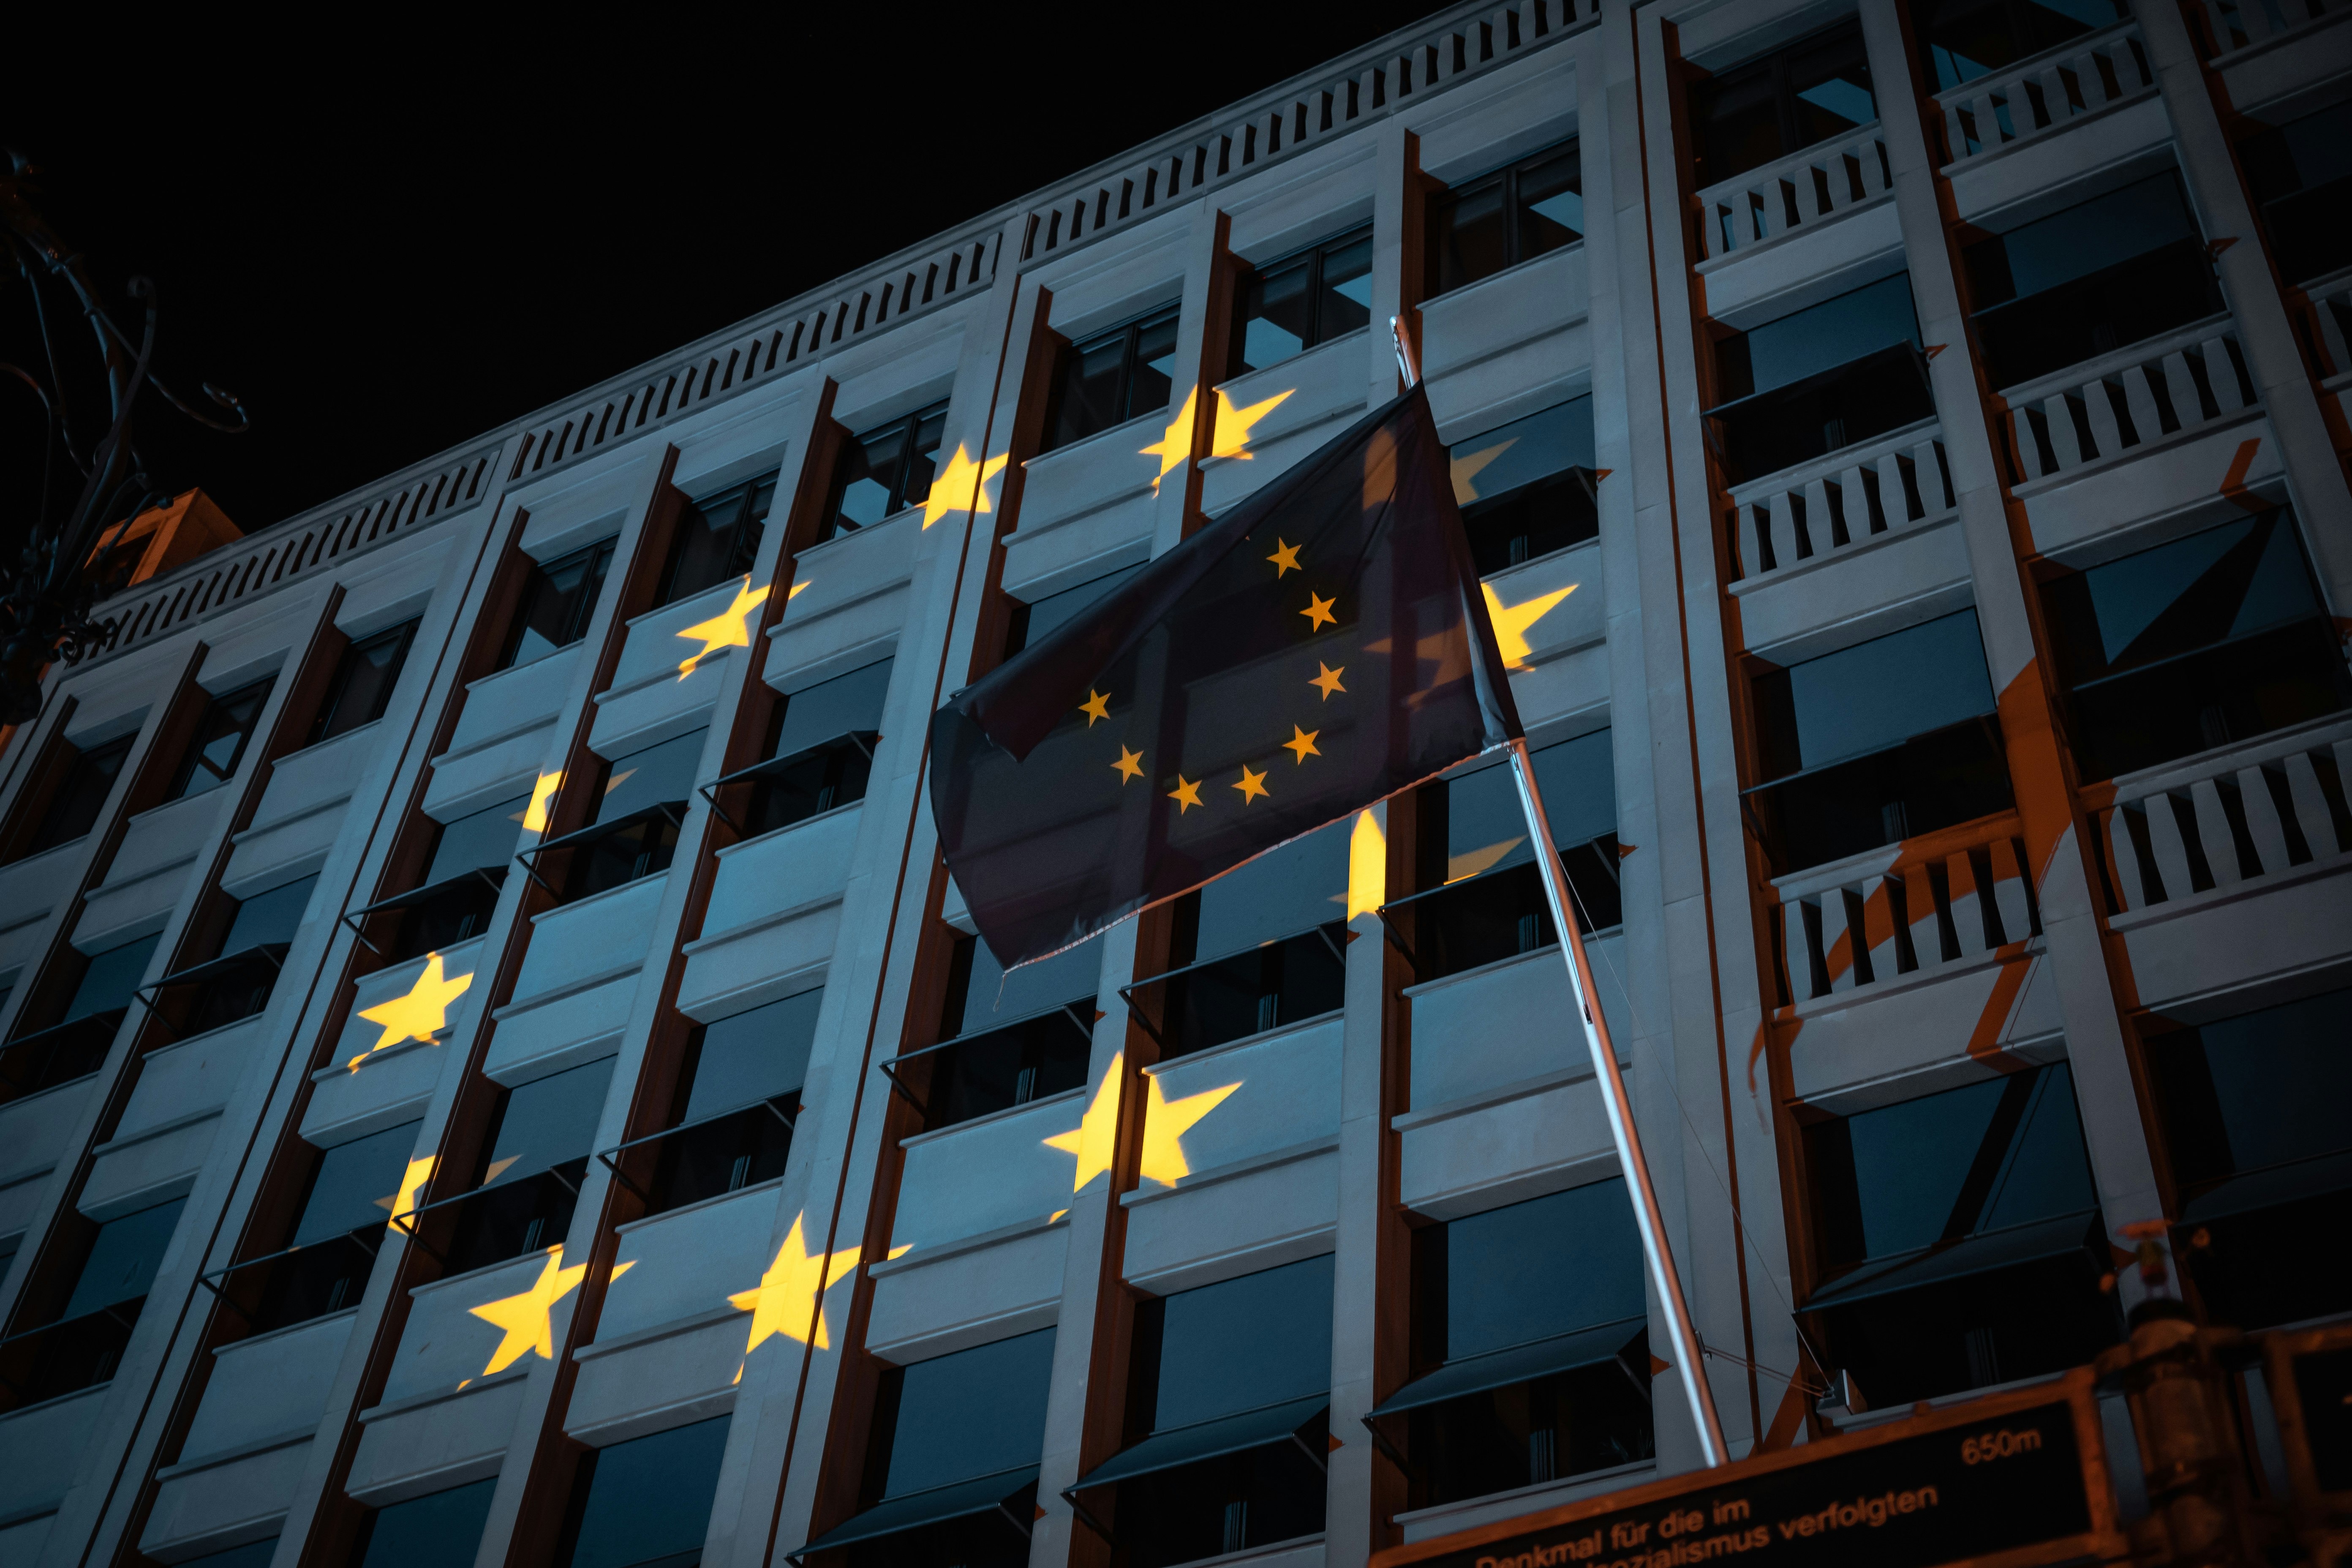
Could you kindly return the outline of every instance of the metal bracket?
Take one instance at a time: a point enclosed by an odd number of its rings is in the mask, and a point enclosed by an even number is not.
[[[894,1069],[894,1061],[885,1061],[877,1064],[877,1069],[883,1072],[888,1080],[893,1091],[916,1110],[929,1122],[930,1112],[927,1103],[906,1087]]]
[[[1393,1443],[1376,1423],[1375,1418],[1367,1415],[1358,1417],[1370,1435],[1376,1447],[1410,1476],[1418,1473],[1408,1458]]]
[[[1164,977],[1155,977],[1118,987],[1118,992],[1127,1007],[1129,1017],[1144,1029],[1159,1047],[1163,1056],[1170,1050],[1169,1042],[1160,1030],[1143,1011],[1135,1005],[1132,993],[1142,985],[1152,984]]]
[[[724,781],[715,781],[710,784],[696,786],[698,795],[704,799],[712,813],[724,822],[740,837],[747,833],[743,826],[733,818],[719,803],[715,793]]]
[[[600,1151],[595,1152],[595,1158],[605,1166],[614,1178],[650,1206],[656,1201],[652,1194],[628,1176],[610,1156],[613,1152]]]
[[[1077,1500],[1076,1488],[1064,1489],[1060,1495],[1071,1507],[1075,1515],[1105,1542],[1115,1547],[1118,1544],[1114,1533]]]
[[[1404,958],[1417,975],[1421,968],[1416,955],[1391,919],[1386,905],[1375,911],[1380,921],[1384,939]]]

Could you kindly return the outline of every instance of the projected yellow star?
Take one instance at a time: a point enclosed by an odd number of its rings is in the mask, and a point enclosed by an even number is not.
[[[757,1288],[728,1296],[730,1306],[753,1314],[746,1346],[747,1355],[772,1335],[810,1343],[811,1318],[814,1319],[814,1348],[824,1350],[831,1345],[820,1300],[824,1290],[849,1277],[857,1266],[863,1249],[856,1247],[828,1255],[821,1247],[814,1255],[806,1251],[802,1216],[798,1215]],[[894,1258],[910,1248],[903,1246],[888,1254]]]
[[[1072,1191],[1081,1191],[1094,1177],[1111,1170],[1123,1079],[1123,1052],[1115,1055],[1108,1076],[1083,1113],[1079,1127],[1042,1140],[1045,1145],[1076,1156],[1076,1167]]]
[[[1242,793],[1244,803],[1265,795],[1269,793],[1265,786],[1265,773],[1262,771],[1254,772],[1244,763],[1241,769],[1241,780],[1231,786]]]
[[[1240,408],[1235,407],[1223,391],[1217,392],[1217,411],[1211,456],[1248,460],[1254,456],[1246,450],[1255,425],[1290,396],[1296,389],[1287,389],[1260,402]]]
[[[1389,840],[1370,811],[1356,812],[1356,826],[1348,837],[1348,920],[1370,914],[1389,900]]]
[[[1450,463],[1450,478],[1457,503],[1465,505],[1480,499],[1475,480],[1480,472],[1505,454],[1519,438],[1514,437],[1496,445],[1452,459]]]
[[[408,993],[360,1012],[360,1017],[383,1027],[377,1042],[349,1060],[348,1067],[354,1072],[372,1055],[411,1039],[428,1042],[446,1026],[448,1006],[470,987],[472,973],[446,978],[440,953],[429,952],[425,965]]]
[[[551,804],[562,781],[563,772],[559,769],[540,774],[535,782],[529,804],[522,816],[522,826],[525,831],[543,834],[549,822]]]
[[[990,458],[983,463],[973,460],[960,443],[950,461],[935,477],[924,504],[922,529],[926,530],[950,513],[965,510],[964,496],[972,497],[971,510],[976,514],[988,514],[992,509],[985,486],[1008,464],[1009,453]]]
[[[1242,1086],[1239,1081],[1173,1100],[1165,1099],[1158,1078],[1147,1075],[1148,1099],[1142,1150],[1139,1166],[1139,1176],[1171,1186],[1192,1172],[1181,1142],[1182,1135]]]
[[[530,1352],[552,1361],[551,1313],[554,1307],[580,1283],[589,1267],[584,1263],[566,1268],[561,1266],[562,1245],[547,1249],[541,1274],[529,1288],[520,1293],[468,1309],[470,1313],[501,1329],[504,1336],[486,1364],[482,1376],[495,1375]]]
[[[1185,461],[1191,454],[1197,395],[1196,389],[1191,392],[1173,420],[1165,428],[1160,440],[1139,449],[1139,455],[1158,458],[1160,464],[1159,473],[1151,483],[1155,493],[1161,479]]]
[[[1090,689],[1087,701],[1080,705],[1078,710],[1087,715],[1089,728],[1098,720],[1107,720],[1109,716],[1108,710],[1108,695]]]
[[[674,635],[682,639],[701,641],[703,647],[679,663],[679,680],[687,679],[702,660],[726,648],[750,646],[750,619],[767,595],[767,587],[752,588],[747,574],[743,586],[737,591],[729,607],[716,616],[679,630]]]
[[[1497,650],[1509,668],[1522,670],[1532,668],[1528,661],[1531,649],[1526,633],[1534,624],[1576,590],[1576,584],[1539,595],[1515,605],[1506,605],[1490,584],[1480,584],[1496,639]]]
[[[431,1154],[409,1160],[396,1193],[374,1200],[374,1205],[386,1208],[392,1216],[387,1228],[404,1228],[398,1226],[398,1220],[415,1209],[419,1198],[436,1166],[436,1158]]]

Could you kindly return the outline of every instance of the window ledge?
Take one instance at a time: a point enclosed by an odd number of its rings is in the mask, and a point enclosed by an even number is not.
[[[1067,1226],[1071,1210],[1066,1208],[1045,1219],[1028,1221],[942,1242],[930,1247],[912,1247],[902,1256],[877,1259],[866,1269],[869,1278],[878,1279]]]
[[[741,1187],[614,1226],[615,1237],[685,1215],[697,1212],[748,1194],[774,1190],[782,1182],[782,1175],[757,1183],[749,1184]],[[742,1107],[738,1110],[749,1110],[754,1107]],[[718,1113],[726,1116],[733,1112]]]
[[[1221,1568],[1269,1559],[1284,1554],[1314,1550],[1319,1552],[1326,1543],[1326,1532],[1318,1531],[1257,1547],[1246,1548],[1238,1552],[1187,1560],[1173,1568]]]
[[[1817,1412],[1840,1435],[1862,1430],[2003,1393],[2058,1384],[2072,1373],[2069,1370],[1952,1392],[1909,1405],[1871,1409],[1858,1414]]]
[[[1569,245],[1513,265],[1488,276],[1457,287],[1424,300],[1420,307],[1424,313],[1433,309],[1442,312],[1484,290],[1495,289],[1507,280],[1519,279],[1531,270],[1547,263],[1558,263],[1562,258],[1582,252],[1586,244],[1585,238],[1581,237]],[[1570,320],[1584,319],[1589,312],[1589,303]]]
[[[1339,1022],[1344,1016],[1344,1008],[1337,1008],[1308,1017],[1146,1065],[1142,1069],[1146,1074],[1156,1077],[1162,1073],[1208,1060],[1248,1047],[1270,1044],[1286,1036],[1301,1034]]]
[[[2168,919],[2200,912],[2254,899],[2270,892],[2347,870],[2347,860],[2340,854],[2327,860],[2316,860],[2232,884],[2170,897],[2162,901],[2109,918],[2108,929],[2121,933],[2161,923]]]
[[[1075,1103],[1084,1099],[1088,1086],[1081,1086],[955,1122],[950,1125],[909,1135],[899,1142],[901,1151],[909,1150],[981,1127],[1013,1119],[1046,1107],[1066,1102]]]
[[[477,1394],[525,1379],[530,1375],[530,1364],[527,1363],[502,1373],[472,1380],[454,1389],[436,1389],[401,1399],[383,1403],[358,1413],[354,1418],[364,1426],[376,1421]],[[452,1277],[458,1279],[473,1279],[475,1275]]]
[[[215,1361],[263,1343],[303,1332],[336,1318],[356,1319],[361,1304],[355,1303],[337,1311],[322,1313],[280,1328],[263,1331],[214,1348],[211,1352]],[[275,1446],[285,1439],[258,1439],[258,1447]],[[318,1427],[314,1425],[301,1428],[301,1435],[306,1437],[315,1434]],[[219,1455],[208,1455],[206,1462],[217,1458]]]
[[[156,1471],[156,1480],[164,1482],[265,1453],[310,1443],[318,1436],[318,1424],[249,1440],[224,1448],[193,1456]]]
[[[1435,1124],[1502,1104],[1528,1100],[1558,1088],[1570,1087],[1593,1079],[1596,1075],[1589,1058],[1573,1067],[1499,1084],[1441,1104],[1400,1114],[1391,1119],[1391,1130],[1402,1133]],[[1631,1058],[1620,1057],[1621,1071],[1632,1068]]]
[[[730,1305],[723,1305],[577,1347],[572,1352],[572,1360],[583,1363],[654,1342],[686,1335],[713,1325],[742,1321],[743,1311]]]
[[[1128,1208],[1198,1190],[1250,1174],[1336,1152],[1340,1142],[1336,1133],[1189,1173],[1175,1186],[1139,1187],[1121,1194],[1120,1205]]]
[[[857,798],[758,836],[719,847],[713,852],[714,858],[723,862],[728,858],[756,845],[764,845],[782,835],[800,831],[862,806],[866,796]]]

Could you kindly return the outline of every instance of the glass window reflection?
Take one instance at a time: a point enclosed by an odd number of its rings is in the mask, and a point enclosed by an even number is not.
[[[1061,351],[1041,450],[1051,450],[1167,406],[1171,402],[1179,310],[1170,306],[1111,330],[1071,344]]]
[[[1243,278],[1235,314],[1235,339],[1229,359],[1229,374],[1235,375],[1267,367],[1369,324],[1371,280],[1371,235],[1367,227],[1324,242],[1303,253],[1255,269]]]
[[[1580,144],[1573,139],[1462,184],[1433,198],[1428,211],[1428,247],[1425,284],[1433,298],[1580,240],[1583,232]]]
[[[820,540],[879,522],[905,508],[920,504],[928,498],[945,430],[948,405],[943,401],[846,439],[838,457]]]

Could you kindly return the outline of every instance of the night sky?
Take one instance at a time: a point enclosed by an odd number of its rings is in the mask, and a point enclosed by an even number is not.
[[[1432,0],[1331,7],[1243,5],[1158,12],[1118,6],[783,9],[756,22],[670,12],[545,11],[513,31],[449,13],[387,36],[142,37],[148,24],[110,12],[107,36],[51,41],[38,65],[23,37],[0,106],[0,144],[22,151],[44,172],[39,200],[51,223],[84,252],[120,322],[136,337],[141,315],[121,288],[136,272],[159,285],[158,369],[188,396],[205,380],[236,390],[253,414],[248,434],[212,436],[152,400],[139,414],[140,442],[159,486],[204,489],[251,532],[821,284],[1418,19]],[[29,392],[0,378],[0,542],[21,538],[40,492],[40,413]],[[23,283],[0,275],[0,361],[38,364]],[[72,320],[57,324],[66,375],[102,397],[89,335]]]

